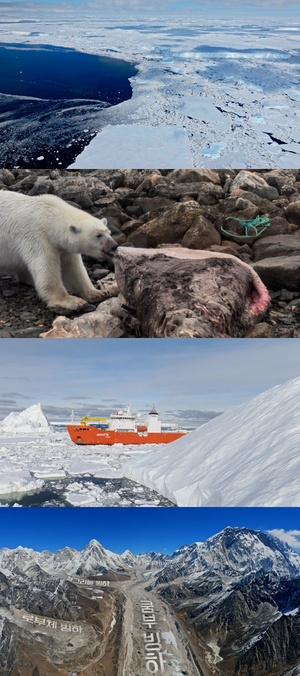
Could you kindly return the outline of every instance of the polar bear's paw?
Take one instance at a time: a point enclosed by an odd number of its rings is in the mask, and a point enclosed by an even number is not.
[[[84,293],[84,297],[87,302],[92,303],[98,303],[106,299],[108,296],[102,290],[92,289],[94,290],[87,293]]]
[[[62,300],[57,301],[48,303],[48,307],[52,310],[58,314],[69,314],[81,311],[85,311],[88,305],[88,302],[79,297],[70,295]]]

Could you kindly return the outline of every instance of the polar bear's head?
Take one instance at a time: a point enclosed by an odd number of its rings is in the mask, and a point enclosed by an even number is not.
[[[118,246],[117,242],[113,239],[107,226],[107,218],[98,219],[85,213],[80,221],[69,226],[69,238],[73,252],[87,255],[102,260],[110,258]]]

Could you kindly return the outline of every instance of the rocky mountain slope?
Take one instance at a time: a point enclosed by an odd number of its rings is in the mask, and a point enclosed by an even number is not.
[[[37,552],[22,547],[12,550],[0,549],[0,663],[2,676],[66,676],[73,671],[80,676],[88,673],[92,676],[117,676],[123,649],[123,618],[130,616],[132,593],[140,588],[136,598],[147,596],[154,602],[166,604],[175,615],[181,638],[185,635],[194,664],[204,676],[256,676],[295,675],[300,667],[300,556],[285,543],[269,534],[245,528],[228,528],[204,541],[182,546],[170,556],[155,553],[136,555],[127,550],[121,555],[113,554],[93,539],[80,553],[68,546],[53,554],[49,551]],[[142,626],[135,631],[143,632]]]

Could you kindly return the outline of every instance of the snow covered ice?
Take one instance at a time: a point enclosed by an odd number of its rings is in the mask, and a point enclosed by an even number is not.
[[[5,504],[20,500],[25,494],[36,494],[44,490],[53,490],[66,504],[74,506],[101,506],[106,505],[141,506],[167,504],[157,493],[124,479],[123,463],[125,458],[145,452],[145,448],[133,447],[126,447],[122,445],[110,446],[78,446],[71,442],[67,431],[54,431],[49,424],[42,410],[41,404],[36,404],[19,413],[10,413],[0,424],[0,501]]]
[[[167,500],[180,506],[299,506],[300,434],[299,410],[300,402],[300,377],[267,391],[239,406],[224,413],[173,443],[159,446],[78,446],[70,441],[66,432],[54,432],[48,427],[36,428],[37,420],[44,420],[41,406],[33,406],[22,413],[23,426],[8,425],[7,420],[17,420],[7,416],[3,432],[3,421],[0,426],[0,494],[3,502],[6,496],[42,489],[49,481],[60,490],[69,505],[143,505],[147,504],[158,505],[162,495]],[[125,483],[131,479],[135,484]],[[29,432],[24,435],[24,426]]]
[[[139,73],[130,79],[133,90],[132,98],[98,112],[97,135],[77,158],[73,166],[77,169],[92,166],[96,168],[136,167],[141,165],[139,158],[144,155],[142,166],[150,168],[180,166],[222,168],[267,167],[298,168],[300,156],[299,130],[300,120],[298,81],[298,67],[300,48],[300,23],[293,21],[283,25],[271,18],[262,20],[260,25],[252,22],[209,20],[202,17],[173,17],[137,19],[100,17],[87,11],[75,30],[71,14],[66,21],[61,15],[58,24],[55,15],[44,13],[39,20],[39,32],[35,21],[26,21],[26,31],[16,31],[16,23],[7,21],[0,26],[0,42],[22,44],[26,34],[26,45],[41,44],[41,34],[48,45],[72,48],[82,52],[124,59],[136,65]],[[108,153],[102,151],[102,141],[108,148]],[[155,153],[149,147],[154,144]],[[174,137],[178,143],[174,148]]]
[[[299,418],[300,396],[300,377],[269,390],[232,410],[226,412],[184,437],[166,446],[152,447],[144,457],[129,460],[125,466],[126,476],[149,486],[180,506],[300,506],[299,484],[300,462],[300,423]]]
[[[151,168],[158,165],[161,169],[173,166],[189,169],[192,165],[192,157],[189,150],[187,134],[184,128],[163,124],[156,127],[144,125],[109,125],[95,137],[77,158],[75,162],[68,168],[73,169],[84,169],[103,162],[102,158],[105,157],[105,169],[114,169],[130,166],[131,169],[139,169],[141,164],[141,151],[143,158],[142,164],[144,169]],[[124,135],[126,135],[126,144],[124,144]]]

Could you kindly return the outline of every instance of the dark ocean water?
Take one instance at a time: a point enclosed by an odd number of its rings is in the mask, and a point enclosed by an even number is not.
[[[120,501],[125,499],[131,507],[137,507],[136,500],[143,501],[148,504],[152,504],[154,500],[159,500],[159,506],[167,507],[174,506],[170,501],[148,488],[140,485],[126,478],[114,479],[107,479],[92,477],[84,477],[80,476],[61,480],[47,480],[43,488],[34,492],[27,494],[22,497],[15,495],[8,498],[2,498],[0,502],[9,506],[16,504],[23,507],[44,507],[53,506],[72,507],[64,496],[67,486],[75,481],[83,485],[88,484],[92,484],[96,487],[101,487],[105,496],[109,499],[111,494],[110,506],[119,506]],[[136,490],[138,486],[142,490],[137,493]],[[121,495],[115,495],[119,490]]]
[[[7,167],[16,166],[38,168],[67,167],[90,141],[101,126],[99,114],[102,110],[131,98],[132,90],[129,78],[135,76],[137,71],[134,65],[123,60],[87,54],[70,49],[45,45],[0,45],[0,166]]]

